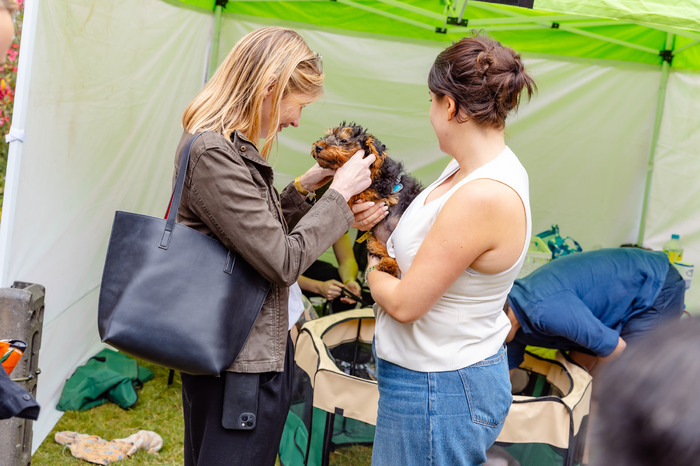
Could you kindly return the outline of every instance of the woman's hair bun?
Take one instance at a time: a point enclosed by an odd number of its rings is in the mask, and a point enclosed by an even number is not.
[[[521,93],[526,90],[529,98],[536,89],[535,81],[526,73],[520,54],[481,33],[454,43],[438,55],[431,69],[428,81],[429,89],[439,97],[447,95],[454,99],[458,110],[457,117],[459,122],[470,119],[487,126],[504,127],[507,114],[518,107]]]

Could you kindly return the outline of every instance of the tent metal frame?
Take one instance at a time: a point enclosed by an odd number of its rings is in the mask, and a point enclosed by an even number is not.
[[[638,246],[643,244],[646,222],[652,179],[655,162],[656,151],[664,110],[671,64],[671,60],[669,59],[662,62],[658,96],[651,142],[650,153],[647,165],[647,170],[644,193],[641,211],[641,215],[637,241]],[[675,37],[672,33],[667,33],[665,50],[670,52],[670,57],[672,58]]]
[[[29,95],[29,78],[31,71],[36,39],[36,31],[39,5],[39,0],[25,2],[22,31],[21,48],[22,52],[19,57],[12,121],[8,139],[9,147],[0,225],[0,286],[9,287],[13,282],[9,277],[9,252],[12,248],[13,243],[15,216],[17,204],[18,186],[22,163],[24,136],[24,130],[26,122],[27,106]]]

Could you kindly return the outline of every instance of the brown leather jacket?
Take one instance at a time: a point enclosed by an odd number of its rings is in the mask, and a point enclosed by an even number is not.
[[[195,141],[192,149],[177,221],[204,234],[218,238],[229,249],[237,252],[272,284],[270,290],[243,350],[229,370],[236,372],[266,372],[283,370],[288,328],[288,289],[315,259],[345,233],[353,222],[353,215],[343,197],[336,190],[328,190],[313,207],[297,192],[292,183],[279,194],[273,185],[273,169],[260,155],[255,145],[237,131],[229,139],[217,132],[206,132]],[[184,133],[176,152],[174,181],[177,173],[181,150],[192,135]]]

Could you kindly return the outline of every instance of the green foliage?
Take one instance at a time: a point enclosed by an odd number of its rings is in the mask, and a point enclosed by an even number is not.
[[[0,213],[4,196],[5,177],[8,157],[8,144],[5,140],[5,136],[9,131],[11,123],[14,102],[18,59],[24,9],[24,0],[18,1],[20,7],[15,17],[15,38],[10,48],[7,52],[5,65],[0,66]]]

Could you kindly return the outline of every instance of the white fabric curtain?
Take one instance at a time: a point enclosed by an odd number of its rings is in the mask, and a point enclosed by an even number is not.
[[[46,287],[44,326],[39,362],[41,370],[36,397],[42,409],[34,428],[34,451],[63,413],[55,410],[65,379],[101,347],[96,321],[99,284],[114,210],[129,210],[162,216],[167,206],[173,168],[173,154],[181,132],[179,119],[186,104],[201,87],[212,17],[157,1],[125,0],[110,2],[100,0],[40,1],[39,5],[35,50],[27,105],[26,134],[19,176],[14,232],[10,240],[8,270],[9,284],[16,280],[38,283]]]

